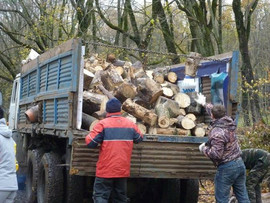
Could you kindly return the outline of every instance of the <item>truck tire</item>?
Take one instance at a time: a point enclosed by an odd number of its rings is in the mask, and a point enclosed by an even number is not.
[[[180,203],[196,203],[198,202],[199,190],[199,183],[197,179],[181,179],[181,186],[180,199]]]
[[[41,159],[44,153],[43,149],[33,149],[35,150],[30,150],[28,151],[27,162],[27,166],[26,185],[26,198],[28,203],[32,203],[36,202],[37,198],[37,183],[39,172],[39,165],[41,161]]]
[[[37,183],[37,197],[38,203],[61,203],[63,199],[63,168],[58,165],[61,164],[61,158],[59,154],[54,152],[49,152],[51,153],[45,153],[41,160],[39,172],[40,170],[40,174]]]
[[[69,171],[66,171],[65,184],[65,196],[64,194],[65,199],[65,203],[83,202],[84,194],[84,179],[86,179],[82,176],[72,175],[69,174]]]

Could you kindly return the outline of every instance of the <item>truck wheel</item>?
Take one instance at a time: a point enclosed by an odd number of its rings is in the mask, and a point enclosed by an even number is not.
[[[49,152],[51,153],[45,153],[42,158],[41,160],[40,167],[40,172],[37,183],[37,197],[38,203],[61,203],[63,199],[63,168],[57,165],[61,164],[61,158],[58,153],[53,152]]]
[[[196,203],[198,202],[199,190],[199,183],[197,179],[181,179],[181,186],[180,199],[180,203]]]
[[[71,175],[70,176],[69,171],[66,171],[65,184],[65,196],[64,194],[65,199],[65,203],[83,202],[84,194],[84,178],[83,176]]]
[[[26,191],[26,198],[28,203],[31,203],[36,202],[37,196],[36,192],[37,190],[37,181],[39,173],[39,165],[42,157],[44,153],[43,149],[35,149],[33,150],[29,150],[28,153],[27,162],[27,166]]]

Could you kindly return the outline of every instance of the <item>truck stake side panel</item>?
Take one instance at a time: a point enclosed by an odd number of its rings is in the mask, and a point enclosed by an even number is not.
[[[172,178],[195,179],[210,179],[214,177],[216,169],[211,161],[198,150],[198,144],[207,140],[206,138],[185,137],[171,136],[155,136],[145,135],[143,144],[134,144],[131,163],[131,178]],[[73,141],[72,164],[71,173],[79,175],[95,176],[96,164],[98,157],[98,149],[90,149],[85,146],[84,138],[78,138]]]

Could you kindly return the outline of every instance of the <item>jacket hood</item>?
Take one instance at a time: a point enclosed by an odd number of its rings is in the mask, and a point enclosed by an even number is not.
[[[229,116],[225,116],[219,119],[214,120],[211,124],[212,127],[216,127],[225,128],[231,131],[237,130],[236,129],[236,124],[234,120],[230,117]]]
[[[3,119],[0,119],[0,135],[2,135],[4,137],[8,138],[12,137],[12,132],[8,127],[6,124],[6,122],[5,118],[1,118]]]

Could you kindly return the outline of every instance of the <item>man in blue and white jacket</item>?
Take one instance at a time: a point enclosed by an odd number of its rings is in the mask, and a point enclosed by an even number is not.
[[[15,151],[14,147],[15,143],[12,137],[12,133],[11,131],[6,124],[6,120],[2,117],[4,113],[1,107],[0,108],[0,203],[10,203],[14,202],[18,188],[17,178],[16,173],[16,162]]]

